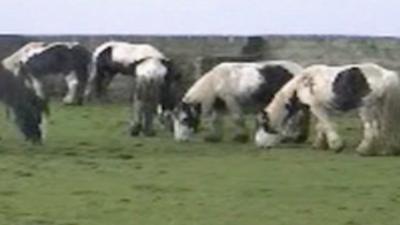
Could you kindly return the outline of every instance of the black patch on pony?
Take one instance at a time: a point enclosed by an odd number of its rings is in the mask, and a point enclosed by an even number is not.
[[[269,103],[273,98],[276,92],[278,92],[282,86],[288,82],[294,75],[285,68],[279,65],[266,65],[266,66],[258,70],[264,79],[264,81],[256,91],[252,95],[252,99],[256,102],[264,105]]]
[[[173,61],[166,59],[161,59],[162,64],[167,68],[167,74],[164,81],[161,85],[160,98],[159,96],[160,102],[160,104],[163,111],[172,111],[176,106],[176,105],[182,97],[184,93],[183,94],[183,89],[181,86],[181,80],[182,76],[181,72],[174,63]]]
[[[194,129],[195,133],[197,131],[200,123],[201,109],[201,104],[197,103],[189,103],[181,102],[178,107],[178,113],[182,111],[185,115],[185,117],[179,122],[189,127]]]
[[[284,122],[285,122],[292,117],[299,111],[304,109],[308,109],[308,106],[302,103],[298,97],[297,94],[297,92],[294,92],[292,96],[290,97],[288,102],[285,104],[285,108],[287,112],[287,114],[284,120]]]
[[[226,104],[225,102],[222,98],[218,97],[216,97],[213,104],[213,108],[218,111],[222,111],[226,110],[227,106],[226,108]]]
[[[270,120],[269,117],[268,112],[264,111],[265,110],[260,110],[257,116],[256,120],[257,126],[262,128],[265,132],[273,134],[278,134],[279,132],[272,128],[270,124]]]
[[[368,94],[371,91],[367,81],[364,75],[360,69],[355,67],[353,67],[340,72],[336,77],[333,83],[333,91],[335,95],[333,102],[334,108],[338,110],[345,111],[357,108],[362,104],[362,98]]]
[[[22,76],[17,77],[13,74],[0,66],[0,99],[6,106],[11,108],[15,116],[15,123],[28,141],[37,144],[41,143],[41,135],[40,125],[42,121],[42,113],[48,113],[48,106],[46,101],[38,97],[33,90],[25,86],[25,82],[31,82],[26,77]]]
[[[83,92],[87,82],[89,74],[89,67],[91,60],[91,55],[89,51],[84,47],[79,45],[75,45],[71,47],[62,44],[58,44],[48,48],[42,52],[31,57],[21,66],[21,73],[28,74],[32,75],[40,80],[44,76],[58,74],[68,75],[69,73],[74,72],[79,82],[78,85],[78,104],[81,104],[83,100]]]
[[[96,61],[96,66],[95,64],[98,73],[107,73],[111,75],[116,75],[114,74],[120,73],[128,75],[135,75],[135,71],[137,62],[132,62],[132,64],[126,65],[123,64],[119,62],[117,62],[112,59],[112,55],[113,49],[112,47],[107,47],[98,55]]]
[[[129,75],[135,77],[136,75],[136,69],[137,65],[149,58],[144,58],[126,65],[119,62],[113,60],[112,57],[113,47],[110,46],[106,48],[101,52],[98,55],[96,59],[95,66],[97,74],[95,82],[95,91],[98,96],[101,96],[105,90],[107,85],[111,82],[115,75],[119,73],[125,75]]]
[[[309,123],[310,117],[309,106],[301,102],[297,95],[297,92],[294,92],[292,96],[290,97],[288,102],[285,104],[285,108],[287,112],[286,116],[284,118],[283,123],[287,123],[290,119],[292,120],[296,120],[295,123],[296,127],[293,127],[293,129],[298,129],[299,131],[298,136],[296,136],[294,140],[287,140],[289,141],[293,141],[297,143],[300,143],[306,141],[308,137],[309,129]]]
[[[79,81],[86,82],[88,77],[88,69],[90,62],[91,55],[89,51],[85,48],[83,46],[77,45],[70,47],[60,44],[61,45],[56,45],[49,48],[40,53],[29,58],[26,63],[22,65],[24,70],[28,73],[34,76],[39,78],[46,75],[53,74],[67,74],[71,72],[75,72]]]
[[[96,61],[94,66],[97,74],[96,78],[94,82],[96,96],[97,94],[99,98],[102,95],[106,88],[105,86],[112,80],[115,75],[116,74],[123,71],[126,73],[134,73],[135,69],[136,68],[128,69],[126,68],[121,64],[114,62],[112,58],[112,53],[113,49],[112,47],[108,47],[105,49],[97,56]]]

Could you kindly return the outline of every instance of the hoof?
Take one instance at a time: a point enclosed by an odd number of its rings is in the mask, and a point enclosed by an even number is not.
[[[76,101],[75,105],[80,106],[82,106],[84,101],[83,99],[80,99]]]
[[[73,100],[75,99],[69,98],[64,98],[62,101],[64,105],[75,105],[76,103],[77,102]]]
[[[82,101],[81,103],[76,102],[68,103],[63,102],[63,105],[66,106],[82,106],[83,105]]]
[[[237,134],[239,135],[235,135],[232,140],[236,142],[243,143],[244,143],[248,142],[250,138],[249,139],[249,135],[245,134]]]
[[[358,146],[356,150],[356,153],[357,151],[358,155],[363,156],[376,156],[378,155],[375,150],[374,152],[371,148],[363,146]]]
[[[339,153],[343,151],[344,149],[344,143],[340,140],[336,140],[336,141],[329,143],[330,150],[331,148],[335,153]]]
[[[334,152],[337,153],[341,153],[344,149],[344,145],[340,145],[342,146],[339,146],[335,148],[333,148]]]
[[[368,156],[377,156],[377,154],[376,153],[372,151],[368,152],[357,151],[358,155],[361,156],[367,157]]]
[[[214,142],[212,143],[219,142],[222,140],[222,139],[223,138],[215,135],[208,135],[204,137],[204,141],[209,142]]]
[[[325,136],[321,136],[323,137],[316,138],[313,143],[312,148],[318,150],[328,150],[329,148],[326,137]]]
[[[312,148],[316,150],[328,150],[329,148],[328,144],[325,142],[315,142],[314,144],[313,142]]]
[[[151,131],[143,131],[143,134],[148,137],[154,137],[156,134],[157,133],[153,130],[149,130]]]
[[[137,136],[139,135],[141,130],[141,126],[139,125],[135,125],[131,127],[129,133],[130,131],[130,135],[133,136]]]
[[[63,105],[70,106],[75,105],[75,103],[73,102],[69,102],[63,101]]]

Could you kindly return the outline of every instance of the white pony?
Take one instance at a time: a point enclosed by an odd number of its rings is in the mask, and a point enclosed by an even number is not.
[[[123,42],[111,41],[103,44],[97,47],[92,56],[92,71],[86,91],[86,96],[89,97],[94,91],[98,97],[102,96],[113,78],[117,74],[122,74],[134,77],[133,98],[133,112],[130,131],[132,136],[138,136],[142,131],[145,136],[153,136],[155,132],[153,128],[153,119],[158,107],[160,104],[164,115],[169,113],[174,106],[175,100],[173,88],[178,81],[180,76],[175,69],[170,59],[153,46],[146,44],[134,44]]]
[[[44,98],[45,95],[41,83],[45,76],[63,75],[69,90],[63,100],[64,104],[82,104],[84,91],[88,77],[90,61],[90,53],[87,49],[75,42],[55,42],[47,44],[43,42],[30,42],[22,47],[11,55],[6,58],[2,61],[2,65],[7,69],[17,75],[24,72],[33,81],[35,88]]]
[[[222,139],[223,134],[222,130],[221,109],[227,109],[232,116],[233,121],[236,126],[234,133],[233,140],[241,142],[246,142],[249,138],[244,118],[244,112],[247,108],[254,111],[261,110],[263,106],[271,100],[276,92],[288,81],[296,74],[300,73],[302,67],[295,63],[287,61],[266,61],[262,62],[227,62],[217,65],[195,82],[186,93],[174,113],[174,136],[177,141],[187,141],[191,139],[200,122],[200,117],[203,116],[210,127],[210,134],[205,137],[205,141],[218,141]],[[306,127],[298,125],[287,129],[286,137],[298,141],[303,141],[306,137]],[[298,120],[307,120],[307,115]]]
[[[356,151],[361,155],[390,155],[399,153],[400,137],[400,81],[397,73],[372,63],[366,63],[333,67],[334,66],[318,65],[310,66],[284,86],[276,95],[260,116],[260,126],[256,134],[255,140],[258,146],[269,147],[276,145],[281,139],[283,128],[289,119],[302,108],[309,107],[313,115],[317,118],[316,131],[317,132],[314,147],[319,148],[327,148],[339,151],[343,148],[344,144],[336,131],[335,125],[331,119],[331,113],[358,109],[364,128],[364,136]]]

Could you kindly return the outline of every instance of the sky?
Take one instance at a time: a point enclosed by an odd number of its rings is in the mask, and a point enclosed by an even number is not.
[[[137,34],[180,35],[237,35],[280,34],[352,35],[371,36],[389,36],[400,37],[400,0],[0,0],[0,34]]]

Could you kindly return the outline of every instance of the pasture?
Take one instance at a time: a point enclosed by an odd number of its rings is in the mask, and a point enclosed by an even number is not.
[[[127,135],[127,120],[129,113],[127,105],[88,105],[81,107],[65,107],[53,103],[48,138],[44,146],[31,146],[16,135],[14,125],[5,119],[4,108],[0,108],[0,224],[27,225],[98,225],[129,224],[152,225],[156,224],[253,225],[257,224],[302,225],[326,225],[330,224],[357,225],[377,224],[394,225],[399,223],[400,197],[400,163],[397,157],[377,157],[361,158],[352,151],[359,139],[359,123],[352,118],[341,120],[340,131],[345,137],[348,146],[344,153],[338,153],[310,150],[310,144],[293,146],[286,145],[270,150],[258,150],[253,143],[237,144],[229,141],[228,132],[223,143],[206,143],[199,141],[177,144],[168,133],[159,131],[156,138],[132,138]],[[226,129],[231,129],[228,123]]]

